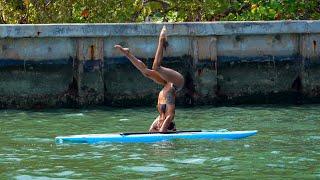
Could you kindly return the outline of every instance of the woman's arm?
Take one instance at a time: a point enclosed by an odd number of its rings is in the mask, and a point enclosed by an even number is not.
[[[168,106],[167,104],[167,110],[166,117],[163,122],[159,130],[159,132],[167,132],[168,128],[170,124],[174,119],[175,115],[175,105],[172,105]]]
[[[154,121],[150,127],[149,130],[149,132],[157,132],[159,130],[158,125],[160,117],[160,114]]]
[[[162,125],[159,131],[160,132],[167,132],[168,128],[170,124],[173,120],[174,119],[174,115],[170,115],[168,116],[167,116]]]

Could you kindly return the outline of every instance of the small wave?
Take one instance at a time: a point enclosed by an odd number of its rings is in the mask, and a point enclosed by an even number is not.
[[[222,166],[218,168],[224,171],[230,171],[231,170],[232,171],[236,169],[239,169],[239,166],[235,165],[225,165],[227,166]]]
[[[320,140],[320,136],[311,136],[307,139],[310,140]]]
[[[133,171],[142,172],[157,172],[168,171],[168,169],[164,167],[156,167],[140,166],[136,166],[131,168]]]
[[[84,157],[88,157],[87,154],[88,153],[80,153],[76,154],[70,155],[65,156],[65,158],[78,159],[82,159]]]
[[[74,171],[64,171],[60,172],[54,174],[57,176],[68,176],[74,174]]]
[[[283,164],[266,164],[267,167],[276,168],[283,168],[286,166]]]
[[[64,117],[81,117],[85,115],[82,113],[73,113],[71,114],[65,114]]]
[[[245,144],[244,146],[245,148],[249,148],[251,146],[249,144]]]
[[[17,170],[17,172],[27,172],[29,170],[25,169],[21,169]]]
[[[99,143],[97,144],[91,144],[89,145],[96,148],[103,149],[108,148],[114,146],[113,144],[103,143]]]
[[[14,157],[9,157],[4,159],[7,161],[13,162],[11,161],[19,162],[23,159],[15,157]]]
[[[187,159],[179,160],[175,159],[174,162],[185,164],[202,164],[208,159],[202,158],[191,158]]]
[[[121,119],[118,120],[120,121],[129,121],[129,119],[125,118]]]
[[[23,175],[22,175],[15,176],[15,179],[20,180],[47,180],[52,179],[51,177],[41,176],[37,176]],[[53,178],[56,179],[62,179],[60,178]]]
[[[304,161],[316,162],[318,160],[310,158],[300,157],[297,161],[301,162]]]
[[[52,170],[48,168],[43,168],[41,169],[35,170],[35,172],[48,172]]]
[[[48,138],[34,138],[26,137],[24,138],[13,138],[13,140],[18,141],[26,142],[30,142],[30,141],[34,142],[45,143],[52,142],[55,140]]]
[[[280,154],[280,151],[271,151],[271,154]]]
[[[131,154],[131,156],[130,154],[128,159],[133,160],[141,160],[145,158],[140,157],[140,154]]]
[[[138,172],[159,172],[168,171],[169,169],[165,167],[163,166],[165,165],[159,164],[147,164],[149,165],[141,166],[134,166],[130,167],[120,166],[119,167],[126,170],[130,170]]]
[[[57,156],[59,155],[52,155],[48,157],[53,160],[60,159],[98,159],[103,157],[103,155],[91,155],[88,153],[77,153],[79,154],[66,155],[60,156],[62,155]]]
[[[271,141],[278,142],[287,142],[287,140],[281,139],[274,139]]]
[[[225,156],[227,157],[221,157],[213,158],[212,161],[219,162],[225,161],[229,161],[234,157],[230,156]]]

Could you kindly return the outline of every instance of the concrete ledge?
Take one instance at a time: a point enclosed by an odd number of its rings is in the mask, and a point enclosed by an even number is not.
[[[117,24],[25,24],[27,25],[0,24],[0,38],[12,38],[35,37],[96,37],[119,36],[156,36],[158,35],[163,24],[151,23],[146,23],[122,24]],[[199,36],[222,35],[229,35],[233,34],[240,35],[269,34],[316,33],[320,33],[320,21],[309,21],[257,21],[235,22],[231,21],[225,22],[202,22],[180,23],[165,23],[169,31],[169,36]]]

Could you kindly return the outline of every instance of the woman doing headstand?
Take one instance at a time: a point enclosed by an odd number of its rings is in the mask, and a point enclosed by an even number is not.
[[[151,126],[149,130],[151,132],[167,132],[168,130],[172,131],[176,131],[174,120],[175,112],[175,100],[176,92],[182,89],[184,85],[184,79],[182,75],[176,71],[165,67],[161,66],[161,62],[163,58],[163,50],[167,39],[166,35],[167,31],[165,26],[163,26],[159,38],[158,45],[153,64],[152,69],[148,69],[144,63],[138,59],[130,52],[128,48],[124,48],[119,45],[113,46],[116,48],[126,56],[131,62],[144,76],[149,78],[159,84],[164,85],[163,89],[159,92],[158,99],[157,108],[159,112],[159,116],[155,119]]]

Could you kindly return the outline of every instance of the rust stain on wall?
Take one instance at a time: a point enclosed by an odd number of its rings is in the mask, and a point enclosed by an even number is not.
[[[95,46],[93,45],[91,45],[90,48],[89,52],[90,50],[90,58],[91,60],[95,60]]]

